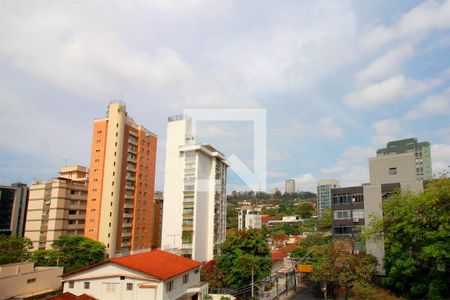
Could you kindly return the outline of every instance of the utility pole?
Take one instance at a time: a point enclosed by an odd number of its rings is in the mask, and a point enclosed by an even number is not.
[[[251,290],[252,300],[254,297],[254,268],[252,264],[251,277]]]

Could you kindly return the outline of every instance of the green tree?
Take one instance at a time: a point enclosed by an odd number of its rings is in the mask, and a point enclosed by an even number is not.
[[[248,230],[240,232],[229,237],[221,247],[221,255],[217,257],[217,267],[222,274],[224,274],[223,281],[225,287],[234,289],[239,288],[250,283],[251,279],[252,269],[254,274],[254,281],[258,281],[266,277],[270,274],[271,266],[271,252],[264,238],[258,230]]]
[[[32,248],[32,242],[27,238],[20,237],[14,236],[8,236],[0,235],[0,265],[12,263],[22,262],[27,260],[30,258],[30,254],[29,250]]]
[[[93,264],[101,262],[105,260],[105,246],[101,243],[85,237],[77,236],[63,236],[53,242],[52,248],[54,249],[37,251],[33,254],[32,258],[37,266],[63,266],[65,273]]]
[[[387,275],[383,283],[396,293],[412,299],[448,299],[450,295],[450,178],[440,178],[429,183],[423,193],[416,194],[410,193],[399,193],[392,196],[382,204],[384,215],[382,220],[373,218],[371,225],[375,230],[372,234],[383,233],[385,244],[385,254],[384,265]]]
[[[317,222],[317,226],[319,230],[323,231],[327,231],[331,230],[332,226],[332,215],[331,208],[326,208],[328,209],[323,210],[320,217]]]
[[[314,270],[312,276],[314,280],[320,283],[325,287],[333,286],[349,290],[356,284],[362,284],[369,285],[376,272],[377,261],[375,257],[371,255],[363,253],[359,254],[351,254],[349,250],[349,243],[346,241],[339,241],[326,245],[311,247],[312,253]]]

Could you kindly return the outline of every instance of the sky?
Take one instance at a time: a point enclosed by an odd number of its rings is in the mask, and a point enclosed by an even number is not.
[[[295,178],[298,190],[313,191],[319,179],[336,178],[344,186],[368,182],[368,159],[388,141],[411,137],[430,142],[434,173],[444,170],[450,165],[450,1],[269,1],[207,0],[99,1],[0,1],[0,185],[55,177],[60,167],[69,164],[89,165],[93,123],[93,119],[105,117],[108,102],[124,100],[130,117],[158,135],[156,189],[162,190],[164,182],[164,160],[167,118],[189,108],[261,108],[267,112],[267,145],[254,144],[252,122],[202,122],[197,131],[198,141],[212,144],[227,156],[235,154],[251,168],[254,147],[267,147],[267,189],[277,187],[284,191],[284,179]],[[229,173],[228,191],[249,189],[231,169]]]

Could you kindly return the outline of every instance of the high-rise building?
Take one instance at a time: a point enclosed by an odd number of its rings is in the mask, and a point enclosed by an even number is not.
[[[225,240],[226,232],[226,194],[227,164],[223,154],[209,144],[196,144],[191,134],[191,121],[183,116],[175,116],[168,119],[165,171],[163,219],[162,238],[162,249],[193,258],[198,261],[209,261],[219,250],[219,245]]]
[[[60,169],[59,176],[53,180],[41,182],[36,180],[30,187],[29,202],[27,212],[27,217],[25,231],[25,236],[31,239],[34,250],[51,248],[53,242],[63,235],[74,235],[83,236],[85,225],[88,169],[83,166],[67,166]]]
[[[338,238],[351,236],[353,240],[358,241],[363,226],[370,226],[371,216],[383,217],[382,205],[383,201],[388,201],[391,194],[401,190],[403,191],[418,192],[423,191],[423,181],[417,179],[416,172],[416,160],[414,152],[401,154],[383,156],[369,159],[369,173],[370,182],[361,186],[338,188],[332,189],[333,237]],[[354,242],[353,250],[365,250],[376,257],[379,263],[378,270],[380,274],[383,274],[384,242],[382,236],[375,239],[366,239],[365,243]]]
[[[430,142],[418,142],[416,138],[409,138],[407,139],[399,140],[388,142],[386,148],[378,149],[377,152],[377,157],[385,156],[386,155],[399,154],[411,152],[415,154],[416,168],[416,175],[418,180],[432,180],[432,168],[431,157]]]
[[[285,181],[285,193],[287,194],[291,194],[295,193],[295,180],[293,179],[289,179]]]
[[[113,257],[153,248],[153,230],[154,218],[159,216],[154,214],[154,184],[157,136],[140,125],[136,124],[129,116],[123,103],[111,103],[108,107],[107,117],[95,120],[94,123],[88,192],[85,236],[105,244],[108,257]]]
[[[331,208],[331,189],[335,188],[340,187],[340,185],[338,181],[334,179],[325,179],[319,181],[317,187],[317,216],[320,217],[324,209]]]
[[[238,213],[238,230],[253,229],[261,229],[262,227],[262,222],[261,215],[255,210],[250,206],[244,206],[237,209]]]
[[[26,184],[20,183],[15,183],[10,186],[0,186],[0,234],[16,236],[23,236],[24,232],[26,216],[26,212],[28,196],[28,188]]]

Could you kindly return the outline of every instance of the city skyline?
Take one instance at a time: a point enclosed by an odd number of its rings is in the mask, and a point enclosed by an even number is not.
[[[10,2],[2,5],[0,33],[0,124],[3,129],[0,145],[0,185],[23,181],[29,184],[33,178],[43,180],[56,176],[56,170],[65,165],[89,165],[92,124],[110,101],[123,99],[131,115],[147,128],[151,128],[159,137],[156,168],[156,190],[163,190],[167,116],[182,112],[184,108],[263,108],[267,110],[268,189],[283,187],[285,179],[295,178],[298,190],[315,191],[318,179],[335,177],[343,187],[368,182],[368,159],[389,141],[412,137],[431,142],[431,156],[434,172],[447,168],[450,162],[450,128],[448,124],[450,109],[450,65],[448,53],[450,46],[450,3],[446,1],[411,1],[406,4],[381,1],[374,3],[345,2],[324,4],[320,2],[255,3],[218,2],[213,5],[203,0],[180,5],[156,1],[151,4],[114,7],[102,1],[90,7],[68,2],[57,7],[44,3],[36,6]],[[252,167],[251,127],[247,124],[205,123],[198,132],[198,141],[212,143],[227,156],[235,153]],[[249,189],[230,170],[228,191]],[[97,15],[107,4],[109,15]]]

